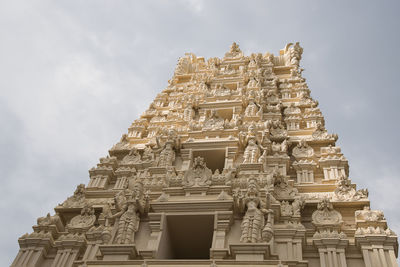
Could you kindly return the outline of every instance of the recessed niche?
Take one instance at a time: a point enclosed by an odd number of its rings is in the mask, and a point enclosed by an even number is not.
[[[212,170],[213,174],[217,168],[221,173],[223,169],[225,164],[225,150],[218,149],[220,150],[203,150],[193,151],[193,158],[195,158],[199,156],[204,158],[207,167]]]
[[[166,227],[164,228],[163,239],[160,245],[162,253],[159,258],[166,259],[210,259],[210,250],[212,243],[214,227],[214,215],[168,215],[166,218]]]

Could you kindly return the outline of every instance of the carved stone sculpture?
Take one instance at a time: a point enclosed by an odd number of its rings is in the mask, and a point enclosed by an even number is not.
[[[109,216],[108,219],[118,218],[115,224],[117,228],[115,240],[114,242],[118,244],[130,244],[134,243],[134,233],[138,231],[139,227],[140,217],[140,213],[144,213],[148,208],[149,203],[148,200],[148,196],[143,196],[143,190],[142,185],[138,182],[131,182],[127,189],[125,191],[121,191],[118,196],[114,198],[116,209],[118,212],[113,215]]]
[[[137,149],[136,148],[132,148],[129,153],[125,156],[121,162],[123,164],[132,164],[139,163],[141,161],[141,157]]]
[[[212,109],[208,117],[205,121],[203,126],[203,130],[223,130],[224,128],[224,126],[225,120],[218,115],[216,111],[217,110]]]
[[[355,213],[356,220],[358,220],[370,222],[376,222],[384,220],[384,215],[382,211],[376,210],[371,210],[369,206],[364,206],[363,210],[357,210]]]
[[[295,148],[293,148],[292,154],[297,158],[308,158],[313,156],[314,155],[314,151],[312,147],[309,146],[305,140],[301,140]]]
[[[327,140],[336,141],[338,138],[339,137],[335,134],[328,134],[327,130],[325,128],[322,123],[317,123],[317,126],[315,131],[313,132],[312,137],[313,140]]]
[[[278,170],[276,168],[273,173],[274,187],[273,195],[278,199],[292,199],[296,196],[298,195],[298,190],[289,184],[287,178],[280,174]]]
[[[85,203],[85,191],[86,193],[85,185],[83,184],[79,184],[81,185],[78,185],[74,193],[74,195],[68,198],[64,202],[61,206],[66,207],[79,207],[84,205]]]
[[[347,176],[340,175],[337,185],[337,187],[334,192],[333,198],[334,200],[347,201],[354,201],[362,199],[366,199],[368,196],[368,190],[364,189],[356,191],[352,186],[350,181]]]
[[[160,143],[159,138],[156,138],[157,143],[157,147],[154,151],[154,153],[159,153],[158,157],[156,160],[156,165],[159,167],[167,167],[172,166],[176,155],[175,150],[180,148],[180,141],[179,137],[176,136],[174,130],[173,132],[172,130],[168,132],[168,136],[166,137],[166,141],[163,146]]]
[[[259,196],[259,192],[257,188],[256,180],[250,180],[247,191],[245,195],[235,195],[234,200],[237,206],[241,212],[245,212],[241,225],[241,233],[240,242],[247,243],[258,243],[263,241],[268,242],[272,237],[272,217],[270,216],[273,212],[272,210],[268,209],[267,205]]]
[[[342,216],[339,212],[333,209],[333,205],[332,204],[328,198],[324,198],[319,202],[317,206],[317,210],[313,212],[312,217],[312,222],[317,228],[318,229],[340,229],[340,227],[343,223]]]
[[[240,138],[240,142],[245,146],[243,163],[258,163],[258,161],[261,155],[261,151],[264,151],[264,149],[261,145],[262,141],[259,141],[256,136],[256,131],[255,133],[254,125],[250,125],[248,129],[248,130],[247,134],[241,133],[239,137]]]
[[[81,209],[81,214],[76,216],[72,218],[67,227],[69,230],[73,230],[80,229],[87,230],[93,226],[96,220],[96,216],[94,214],[94,208],[88,205],[86,205]]]
[[[287,44],[284,51],[286,59],[286,65],[293,66],[299,66],[299,61],[301,60],[302,52],[303,54],[303,49],[299,44],[299,42],[297,42],[293,45],[292,43]]]
[[[191,168],[186,172],[185,177],[185,185],[190,187],[193,186],[202,186],[209,185],[211,184],[212,172],[209,168],[207,168],[203,157],[196,157],[194,160],[192,168]]]

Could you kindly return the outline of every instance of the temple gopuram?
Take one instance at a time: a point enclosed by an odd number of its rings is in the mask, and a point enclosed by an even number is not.
[[[88,183],[78,185],[74,193],[47,215],[39,218],[31,233],[25,234],[18,239],[20,249],[11,267],[158,267],[172,266],[225,267],[231,266],[328,267],[397,267],[398,245],[397,236],[389,227],[382,211],[371,210],[367,189],[357,189],[350,179],[348,161],[336,144],[338,136],[328,132],[317,101],[312,98],[300,66],[303,50],[299,43],[288,44],[277,55],[257,53],[246,56],[234,42],[223,58],[206,58],[189,53],[179,59],[173,76],[165,89],[158,94],[145,112],[131,124],[127,132],[90,171]]]

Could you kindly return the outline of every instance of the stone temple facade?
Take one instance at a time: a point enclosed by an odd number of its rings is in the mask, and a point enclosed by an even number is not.
[[[303,51],[299,43],[287,45],[278,55],[257,53],[246,57],[235,42],[223,58],[205,59],[189,53],[180,59],[167,88],[158,94],[147,110],[133,122],[128,131],[100,162],[89,171],[90,179],[87,185],[79,184],[73,195],[55,208],[55,214],[38,218],[32,232],[19,237],[20,250],[13,263],[12,267],[37,267],[198,266],[257,266],[390,267],[397,266],[398,243],[396,234],[389,228],[382,211],[370,210],[367,189],[358,190],[349,177],[348,161],[336,145],[337,135],[328,133],[324,126],[324,118],[306,83],[299,65]]]

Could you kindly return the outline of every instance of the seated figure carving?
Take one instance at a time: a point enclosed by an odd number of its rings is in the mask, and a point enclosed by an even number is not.
[[[184,184],[191,187],[194,186],[202,186],[209,185],[211,184],[212,172],[209,168],[207,168],[204,158],[200,157],[196,157],[194,160],[192,168],[191,168],[186,172],[185,177]]]
[[[137,148],[132,148],[128,154],[123,159],[121,163],[124,164],[131,164],[140,163],[141,161],[141,156],[138,151]]]

